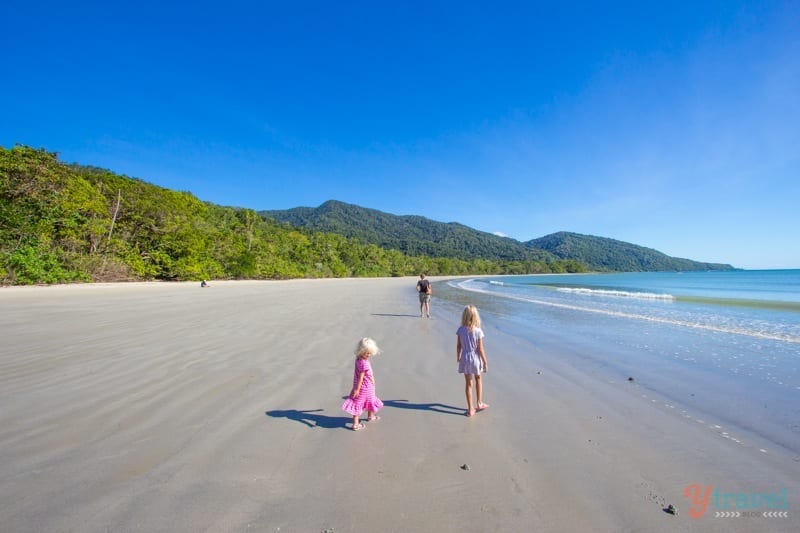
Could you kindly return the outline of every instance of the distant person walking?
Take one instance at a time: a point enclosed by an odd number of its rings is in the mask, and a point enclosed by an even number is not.
[[[484,350],[483,343],[484,334],[481,328],[481,320],[477,308],[472,305],[467,305],[462,312],[461,325],[457,331],[457,354],[458,372],[465,375],[465,389],[467,404],[467,411],[466,416],[470,417],[474,415],[476,411],[474,407],[472,391],[474,380],[477,404],[477,411],[484,410],[490,406],[483,401],[482,373],[488,372],[488,364]]]
[[[367,421],[375,422],[381,419],[376,413],[385,405],[375,394],[375,381],[371,366],[369,361],[370,357],[379,353],[379,348],[373,339],[365,337],[360,340],[355,351],[356,355],[353,382],[353,386],[349,395],[342,405],[342,409],[353,416],[352,430],[357,431],[366,427],[360,421],[360,417],[365,409],[368,416]]]
[[[432,292],[432,287],[430,282],[425,279],[425,274],[420,274],[420,279],[416,285],[416,289],[419,294],[420,310],[420,317],[426,316],[430,319],[430,303]]]

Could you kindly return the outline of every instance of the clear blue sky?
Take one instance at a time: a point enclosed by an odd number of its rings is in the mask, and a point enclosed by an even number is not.
[[[0,146],[24,144],[59,152],[62,160],[100,166],[168,188],[190,191],[205,201],[260,210],[315,206],[331,198],[400,215],[413,214],[528,240],[561,230],[611,237],[657,249],[671,255],[750,268],[800,267],[800,1],[415,2],[335,1],[227,2],[38,2],[6,0],[0,3]]]

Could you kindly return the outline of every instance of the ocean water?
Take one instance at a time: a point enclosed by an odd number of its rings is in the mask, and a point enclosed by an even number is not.
[[[439,286],[436,295],[455,306],[471,302],[480,308],[485,322],[508,334],[525,338],[530,344],[569,347],[557,356],[570,358],[567,363],[599,380],[622,381],[633,375],[642,401],[657,401],[683,416],[716,427],[721,435],[745,446],[759,440],[758,450],[787,452],[796,458],[800,453],[800,270],[757,271],[538,275],[453,280]],[[539,352],[537,357],[547,357],[552,350]]]

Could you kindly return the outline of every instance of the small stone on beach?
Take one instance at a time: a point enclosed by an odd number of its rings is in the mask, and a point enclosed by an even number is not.
[[[460,467],[462,470],[469,471],[470,469],[470,468],[468,464],[464,464]]]

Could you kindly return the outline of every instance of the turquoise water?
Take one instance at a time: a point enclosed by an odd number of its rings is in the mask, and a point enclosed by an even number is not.
[[[800,270],[516,276],[454,280],[437,290],[438,296],[458,305],[468,301],[481,308],[486,322],[511,335],[524,337],[528,343],[568,347],[572,365],[602,379],[612,380],[635,374],[637,385],[681,408],[687,416],[710,418],[758,435],[795,454],[800,453]]]
[[[800,270],[772,271],[695,272],[685,273],[638,273],[571,275],[517,276],[479,279],[463,281],[459,284],[460,288],[494,295],[503,298],[598,314],[617,315],[621,318],[645,320],[699,329],[784,341],[800,345]]]

